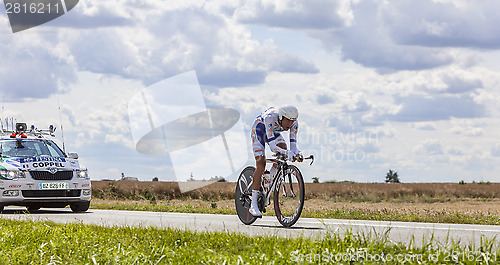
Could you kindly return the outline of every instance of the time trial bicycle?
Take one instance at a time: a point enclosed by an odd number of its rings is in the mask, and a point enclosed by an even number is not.
[[[304,204],[305,189],[302,174],[296,166],[288,163],[285,155],[278,153],[271,159],[266,159],[266,163],[278,163],[278,169],[275,175],[271,181],[270,185],[265,185],[263,177],[261,183],[261,191],[258,198],[258,202],[259,210],[263,213],[267,212],[265,208],[270,204],[271,195],[273,192],[274,210],[278,220],[284,227],[289,227],[295,224],[298,220],[301,214]],[[248,166],[241,172],[237,182],[235,194],[235,202],[237,213],[239,218],[244,224],[249,225],[256,221],[257,218],[250,214],[249,209],[251,205],[253,175],[256,168],[252,166]],[[311,159],[311,166],[314,161],[314,155],[302,159]]]

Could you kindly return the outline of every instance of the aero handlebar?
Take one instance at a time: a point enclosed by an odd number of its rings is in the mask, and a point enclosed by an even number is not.
[[[286,155],[279,153],[273,154],[273,156],[277,158],[273,159],[265,159],[269,162],[283,162],[287,160],[287,159]],[[305,160],[310,159],[311,161],[310,165],[312,165],[314,161],[314,157],[315,156],[311,155],[308,157],[302,159]],[[291,162],[295,162],[297,160],[295,159]]]

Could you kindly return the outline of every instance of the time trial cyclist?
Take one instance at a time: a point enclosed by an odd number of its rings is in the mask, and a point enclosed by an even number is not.
[[[261,185],[261,177],[265,170],[266,163],[265,152],[265,144],[268,144],[272,152],[284,154],[288,160],[292,161],[296,160],[302,163],[303,159],[300,151],[297,147],[298,115],[298,109],[292,105],[288,105],[277,108],[271,107],[259,115],[256,119],[252,127],[252,131],[251,135],[252,141],[252,146],[256,163],[256,169],[253,175],[252,194],[252,201],[249,213],[256,217],[263,217],[260,211],[257,202]],[[284,131],[289,131],[290,147],[289,151],[283,137],[280,133]],[[270,171],[271,179],[276,173],[278,164],[274,163]]]

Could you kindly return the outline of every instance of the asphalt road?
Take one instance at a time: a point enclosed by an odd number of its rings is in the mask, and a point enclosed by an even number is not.
[[[467,244],[474,243],[478,246],[483,236],[489,239],[496,237],[500,238],[500,226],[423,223],[376,221],[302,218],[291,228],[283,228],[274,216],[266,216],[249,226],[243,225],[236,216],[228,215],[152,212],[104,210],[97,210],[91,209],[85,213],[72,213],[69,208],[61,209],[42,209],[37,213],[28,214],[23,211],[24,207],[7,207],[0,217],[18,220],[29,220],[52,221],[58,223],[80,222],[86,224],[94,224],[106,226],[147,226],[166,227],[204,231],[229,231],[251,235],[273,235],[287,237],[303,236],[308,237],[320,237],[330,233],[344,233],[348,231],[358,234],[378,236],[388,233],[390,240],[408,243],[413,239],[418,246],[424,241],[434,236],[434,240],[444,243],[453,241]]]

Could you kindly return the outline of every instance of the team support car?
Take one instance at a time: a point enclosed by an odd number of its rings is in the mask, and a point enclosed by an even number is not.
[[[30,211],[36,211],[43,207],[48,208],[61,208],[69,205],[73,212],[83,212],[88,210],[91,198],[91,183],[86,168],[80,164],[76,153],[65,154],[54,141],[50,140],[48,136],[54,137],[55,127],[51,125],[48,130],[39,130],[32,125],[29,131],[25,123],[17,123],[15,130],[9,131],[2,128],[0,132],[0,212],[6,206],[10,205],[25,206]]]

